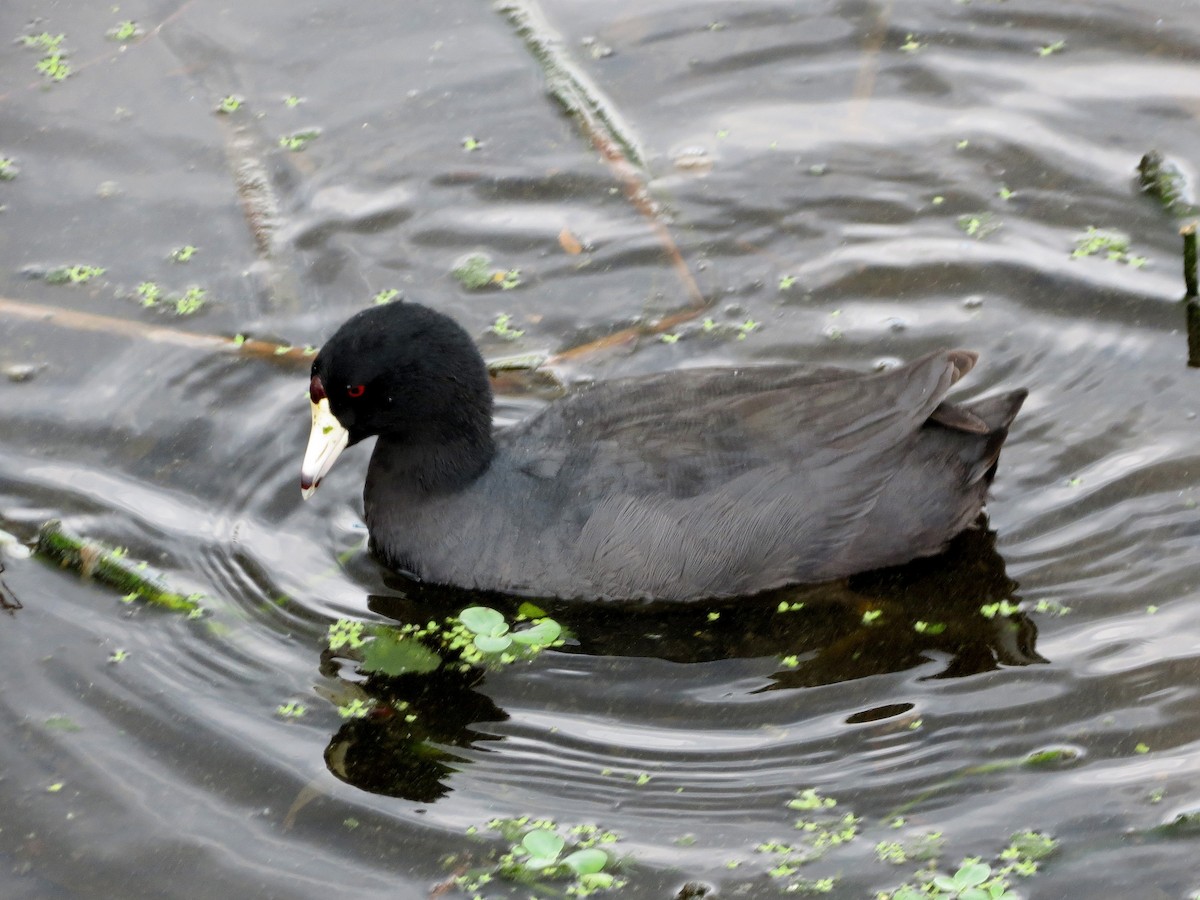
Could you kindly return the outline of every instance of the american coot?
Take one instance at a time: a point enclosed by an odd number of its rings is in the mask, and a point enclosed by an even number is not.
[[[309,497],[345,446],[378,434],[363,495],[372,550],[389,567],[435,583],[542,597],[688,600],[749,594],[794,583],[816,583],[935,554],[978,517],[1010,424],[1026,395],[1024,389],[958,406],[943,400],[949,387],[973,367],[977,354],[963,350],[938,351],[882,373],[783,365],[677,371],[586,385],[515,426],[492,430],[493,401],[485,363],[468,334],[449,317],[407,301],[364,310],[343,324],[313,361],[310,389],[314,422],[300,477],[303,495]]]

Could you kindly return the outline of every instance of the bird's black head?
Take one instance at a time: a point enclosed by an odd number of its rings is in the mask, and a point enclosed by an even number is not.
[[[470,336],[451,318],[417,303],[394,303],[367,309],[353,316],[326,342],[311,365],[310,396],[313,406],[313,426],[302,472],[302,487],[307,497],[344,447],[376,434],[409,447],[464,447],[490,456],[492,446],[491,427],[493,401],[486,366]]]
[[[446,440],[476,431],[483,424],[490,433],[492,410],[492,396],[485,363],[466,331],[445,315],[415,303],[394,303],[363,310],[344,323],[321,349],[312,366],[310,389],[314,403],[321,392],[328,398],[330,411],[348,431],[350,445],[375,434],[414,439],[430,438]]]

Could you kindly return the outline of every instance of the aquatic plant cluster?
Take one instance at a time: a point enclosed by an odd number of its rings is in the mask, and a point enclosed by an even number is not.
[[[799,789],[785,804],[795,837],[763,839],[742,857],[728,860],[725,868],[738,874],[729,887],[769,883],[784,894],[821,895],[835,892],[841,876],[827,872],[843,850],[864,840],[868,832],[885,828],[898,836],[879,837],[873,845],[876,861],[887,866],[917,865],[901,884],[878,893],[875,900],[1018,900],[1014,881],[1032,876],[1057,847],[1056,839],[1037,831],[1018,832],[991,860],[973,855],[950,865],[943,859],[944,835],[935,831],[907,833],[904,817],[894,813],[872,824],[813,787]],[[386,679],[432,676],[437,672],[495,669],[536,658],[544,649],[563,646],[571,636],[539,607],[526,601],[511,616],[491,607],[472,606],[444,619],[398,625],[339,619],[330,624],[325,637],[328,654],[355,661],[363,674]],[[492,820],[483,828],[469,828],[466,836],[492,844],[481,854],[471,851],[448,856],[445,864],[455,872],[448,885],[476,899],[527,888],[535,896],[583,897],[623,887],[638,864],[634,854],[616,855],[617,834],[592,824],[564,826],[549,819],[524,817]],[[141,599],[198,614],[200,596],[182,598],[169,592],[145,564],[130,559],[127,551],[95,545],[50,522],[43,530],[41,545],[45,554],[92,559],[97,576],[129,591],[123,603]],[[385,713],[412,725],[418,718],[417,708],[405,700],[377,701],[372,690],[355,685],[341,697],[331,696],[340,718],[348,721]],[[1079,756],[1072,748],[1050,747],[1015,758],[973,767],[962,774],[981,775],[1021,767],[1068,766]],[[309,713],[305,703],[292,698],[273,711],[282,720],[297,720]],[[979,612],[987,618],[1014,614],[1017,606],[986,603]],[[783,601],[774,612],[791,615],[806,609],[803,601]],[[108,664],[119,665],[130,656],[118,647],[108,655]],[[639,787],[652,780],[644,772],[635,779]],[[1150,747],[1140,742],[1133,752],[1146,754]],[[708,622],[718,622],[720,613],[708,613]]]
[[[450,855],[442,863],[450,869],[466,864],[468,870],[451,878],[453,885],[477,900],[484,900],[487,889],[501,882],[533,888],[533,896],[551,896],[586,897],[600,891],[617,890],[625,886],[627,880],[619,876],[622,865],[613,852],[620,836],[593,825],[577,825],[565,828],[550,819],[523,818],[493,819],[484,828],[499,835],[502,844],[490,847],[482,863],[475,863],[471,855]],[[469,836],[479,839],[485,836],[474,826],[466,830]]]
[[[917,833],[902,841],[894,838],[878,840],[874,846],[877,861],[890,865],[921,864],[901,886],[876,893],[876,900],[913,900],[933,898],[965,900],[1018,900],[1010,879],[1030,877],[1038,871],[1039,864],[1059,846],[1054,838],[1034,830],[1015,834],[989,865],[977,857],[963,859],[953,871],[945,871],[941,860],[945,839],[941,832]],[[851,812],[837,812],[839,802],[808,787],[786,804],[788,809],[802,813],[792,826],[803,835],[798,841],[766,841],[754,848],[756,853],[766,855],[771,863],[767,876],[788,894],[828,894],[838,885],[838,876],[807,878],[800,870],[861,837],[864,818]],[[908,826],[903,817],[894,816],[879,824],[895,831]],[[732,859],[729,868],[737,868],[741,862]]]
[[[68,52],[63,46],[65,34],[52,35],[46,32],[36,34],[24,35],[19,38],[19,43],[26,48],[38,51],[41,55],[35,70],[53,83],[61,82],[71,75],[73,70],[68,59]]]
[[[428,673],[445,666],[465,672],[477,666],[493,668],[533,658],[546,648],[563,646],[565,639],[562,627],[532,603],[523,603],[511,622],[498,610],[480,606],[468,607],[455,616],[420,624],[412,623],[396,626],[384,624],[367,624],[343,618],[330,625],[326,643],[330,651],[360,661],[362,671],[390,676]]]
[[[466,830],[467,838],[490,845],[481,853],[473,849],[451,854],[442,859],[444,867],[454,873],[444,887],[456,887],[474,900],[511,895],[515,889],[526,888],[528,897],[584,897],[600,891],[621,888],[638,865],[632,854],[616,855],[619,835],[592,824],[564,826],[548,818],[494,818],[482,828],[473,825]],[[874,846],[876,861],[894,867],[918,863],[911,876],[900,885],[874,894],[876,900],[1020,900],[1012,880],[1031,877],[1059,845],[1056,839],[1038,831],[1013,833],[1007,845],[989,861],[970,856],[949,867],[942,860],[945,838],[940,832],[917,833],[905,839],[880,839]],[[765,869],[723,885],[731,896],[762,896],[756,890],[766,884],[785,895],[825,895],[837,890],[839,875],[806,876],[802,870],[862,837],[863,817],[839,809],[839,801],[806,787],[784,805],[799,814],[792,827],[801,834],[794,840],[765,840],[753,848],[755,857],[763,859]],[[891,830],[904,829],[907,823],[900,816],[878,824]],[[725,867],[731,871],[749,868],[744,859],[731,859]],[[708,889],[697,889],[690,896],[704,896]]]
[[[209,299],[207,288],[192,284],[180,293],[170,293],[157,282],[146,280],[139,283],[128,296],[137,299],[143,308],[171,309],[177,316],[184,317],[193,315],[203,310]],[[62,285],[81,286],[94,282],[109,271],[105,266],[76,263],[52,267],[39,273],[43,281],[50,285]],[[188,263],[195,255],[198,249],[190,244],[171,250],[168,258],[177,263]]]
[[[467,256],[458,262],[452,270],[452,274],[465,289],[473,291],[489,288],[498,288],[502,290],[512,290],[521,284],[520,270],[516,268],[504,269],[494,267],[490,256],[480,253],[475,253]],[[517,332],[516,336],[520,336],[521,332]]]

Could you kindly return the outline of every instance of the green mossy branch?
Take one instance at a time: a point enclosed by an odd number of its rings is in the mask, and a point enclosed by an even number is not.
[[[173,611],[190,613],[201,610],[198,595],[184,595],[170,590],[162,582],[162,574],[151,570],[146,563],[130,559],[122,551],[84,537],[71,531],[58,520],[50,520],[41,527],[35,547],[36,554],[77,572],[85,578],[92,578],[117,590],[127,596],[134,595],[147,602]]]
[[[497,10],[505,16],[525,43],[546,76],[548,93],[569,115],[575,118],[587,135],[607,158],[619,156],[645,171],[644,156],[631,130],[620,121],[619,116],[597,88],[562,48],[562,40],[551,28],[535,7],[526,3],[509,0],[498,5]]]

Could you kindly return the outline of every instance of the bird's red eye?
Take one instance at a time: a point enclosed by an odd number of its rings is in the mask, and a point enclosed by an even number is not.
[[[365,385],[354,385],[347,387],[347,393],[350,398],[360,398],[365,392]]]

